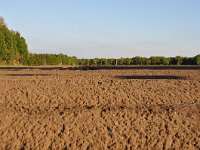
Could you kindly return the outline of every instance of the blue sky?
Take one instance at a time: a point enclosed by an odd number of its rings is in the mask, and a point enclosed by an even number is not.
[[[26,39],[31,52],[42,53],[62,53],[76,56],[80,58],[109,57],[115,57],[152,56],[174,56],[178,55],[187,56],[193,56],[200,53],[200,0],[56,0],[0,0],[0,16],[4,17],[9,28],[19,31]]]

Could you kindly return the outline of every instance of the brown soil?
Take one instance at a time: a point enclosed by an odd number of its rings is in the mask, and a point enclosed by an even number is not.
[[[98,70],[74,70],[60,69],[20,68],[22,69],[8,68],[4,69],[0,68],[0,149],[86,149],[160,149],[200,149],[200,69],[140,69],[142,68],[122,70],[120,69]]]

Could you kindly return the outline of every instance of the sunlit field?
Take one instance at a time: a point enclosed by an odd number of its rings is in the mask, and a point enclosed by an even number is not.
[[[154,68],[150,67],[142,68],[109,68],[64,68],[55,67],[39,68],[14,68],[0,68],[0,126],[0,149],[144,149],[148,148],[153,149],[200,149],[200,144],[199,140],[200,132],[200,104],[200,70],[197,68],[181,68],[177,69],[169,68]]]

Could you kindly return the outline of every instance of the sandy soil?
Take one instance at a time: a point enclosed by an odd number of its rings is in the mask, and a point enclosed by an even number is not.
[[[0,149],[68,149],[114,149],[180,149],[200,149],[200,70],[196,69],[168,70],[149,69],[109,70],[79,70],[33,69],[13,69],[0,69]]]

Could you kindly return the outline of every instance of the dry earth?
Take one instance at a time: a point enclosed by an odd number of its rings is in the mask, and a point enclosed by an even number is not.
[[[200,150],[200,69],[166,69],[162,70],[149,68],[150,69],[106,70],[81,70],[31,69],[13,69],[0,69],[0,149],[70,149],[96,149],[100,150],[107,149],[159,149],[193,149]]]

